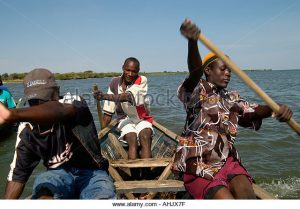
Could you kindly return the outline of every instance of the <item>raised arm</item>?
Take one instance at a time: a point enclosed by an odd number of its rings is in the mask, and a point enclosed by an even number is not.
[[[202,62],[198,48],[198,44],[197,41],[190,39],[188,41],[188,54],[187,61],[190,74],[191,73],[198,71],[198,73],[200,77],[203,75],[202,66]]]
[[[200,31],[198,27],[190,20],[186,19],[182,24],[180,28],[180,31],[183,36],[188,39],[188,54],[187,58],[189,73],[190,73],[188,79],[187,78],[185,87],[188,91],[192,91],[195,87],[199,81],[203,74],[202,63],[201,57],[199,51],[197,42]]]

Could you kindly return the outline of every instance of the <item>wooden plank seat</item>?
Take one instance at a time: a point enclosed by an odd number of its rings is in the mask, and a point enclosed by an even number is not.
[[[110,162],[110,166],[114,167],[133,168],[152,167],[166,167],[172,160],[172,158],[145,158],[145,159],[127,160],[123,159],[117,160],[111,160]]]
[[[116,181],[115,183],[116,189],[118,194],[132,192],[132,193],[136,193],[157,192],[172,192],[185,191],[185,188],[182,181],[174,180],[148,180],[144,181]]]

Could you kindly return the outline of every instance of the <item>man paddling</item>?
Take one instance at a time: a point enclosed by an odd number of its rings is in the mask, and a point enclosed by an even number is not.
[[[129,148],[128,155],[128,159],[133,160],[139,157],[138,143],[141,149],[140,156],[142,158],[151,158],[151,150],[152,134],[153,130],[152,125],[153,117],[149,115],[149,110],[146,98],[148,88],[147,77],[138,75],[140,69],[140,63],[135,57],[130,57],[125,60],[122,68],[123,72],[121,76],[113,78],[109,86],[107,94],[103,94],[100,90],[92,92],[96,100],[105,100],[103,111],[104,111],[103,126],[106,127],[110,122],[115,111],[120,120],[118,127],[122,132],[119,139],[128,144]],[[148,168],[143,168],[141,175],[137,169],[131,169],[133,179],[141,179],[139,178],[147,179],[151,178],[150,169]]]
[[[195,199],[256,199],[252,186],[253,179],[241,163],[237,152],[233,145],[236,138],[238,125],[258,130],[262,123],[262,119],[272,116],[272,109],[265,105],[251,104],[241,98],[239,94],[235,91],[227,91],[226,88],[230,80],[231,72],[222,60],[218,58],[215,54],[209,53],[202,61],[200,55],[197,44],[197,39],[200,31],[196,25],[189,20],[185,20],[181,26],[180,31],[188,40],[188,61],[189,75],[178,88],[178,97],[184,104],[187,114],[184,130],[180,138],[173,166],[175,172],[184,172],[183,178],[186,189]],[[292,116],[292,112],[287,106],[281,105],[280,110],[276,117],[279,121],[284,122],[289,120]],[[201,78],[204,72],[206,80]]]
[[[0,124],[4,123],[23,122],[19,126],[14,156],[10,171],[8,175],[5,196],[6,199],[15,199],[19,198],[27,181],[34,169],[39,163],[41,159],[47,170],[36,177],[33,187],[32,199],[106,199],[115,198],[115,189],[112,180],[107,171],[108,167],[108,161],[101,156],[100,145],[98,141],[96,130],[91,113],[85,101],[80,96],[73,96],[69,93],[59,100],[59,88],[52,73],[45,69],[35,69],[28,73],[24,79],[24,93],[30,107],[18,109],[7,109],[4,105],[0,104]]]

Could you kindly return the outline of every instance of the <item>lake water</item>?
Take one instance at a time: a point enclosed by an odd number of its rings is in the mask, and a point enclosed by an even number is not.
[[[239,133],[235,145],[239,152],[242,158],[242,162],[255,179],[256,183],[279,198],[288,199],[300,199],[300,165],[298,161],[300,158],[300,138],[286,123],[280,123],[274,119],[268,118],[263,121],[262,128],[257,132],[249,129],[239,128]],[[182,105],[176,96],[176,92],[177,88],[186,75],[163,75],[161,76],[148,76],[149,88],[149,93],[152,100],[151,110],[152,114],[157,121],[176,133],[180,134],[182,130],[185,118],[185,112]],[[286,70],[284,71],[252,71],[247,73],[260,87],[276,101],[283,104],[287,104],[294,112],[293,118],[300,123],[300,70]],[[89,95],[93,84],[96,83],[102,90],[106,91],[111,78],[103,78],[101,79],[71,80],[65,81],[59,81],[61,92],[64,93],[68,91],[72,93],[77,93],[84,96],[90,104],[90,108],[93,114],[97,128],[99,125],[95,103]],[[15,134],[9,138],[0,141],[0,197],[3,197],[6,179],[10,163],[13,157],[15,142]],[[249,88],[233,75],[233,77],[227,89],[238,90],[242,96],[249,101],[263,103],[258,96],[253,93]],[[23,89],[22,84],[7,84],[16,99],[22,96]],[[33,179],[37,172],[44,169],[40,164],[27,184],[22,196],[23,198],[30,193]]]

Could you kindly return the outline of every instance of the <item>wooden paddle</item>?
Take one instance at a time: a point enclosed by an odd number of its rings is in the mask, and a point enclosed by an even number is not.
[[[206,47],[217,55],[230,69],[248,85],[258,96],[260,96],[263,101],[276,113],[278,113],[280,108],[278,104],[271,99],[251,78],[243,71],[232,61],[223,53],[209,40],[204,36],[201,31],[198,37],[198,41],[199,39]],[[294,129],[297,134],[300,135],[300,127],[298,123],[292,118],[288,121],[287,120],[288,125],[293,129]]]
[[[97,104],[96,102],[97,107],[98,117],[100,124],[100,128],[103,129],[102,117],[102,113],[100,101],[97,100]],[[93,86],[93,89],[94,91],[98,91],[98,87],[95,83]]]

